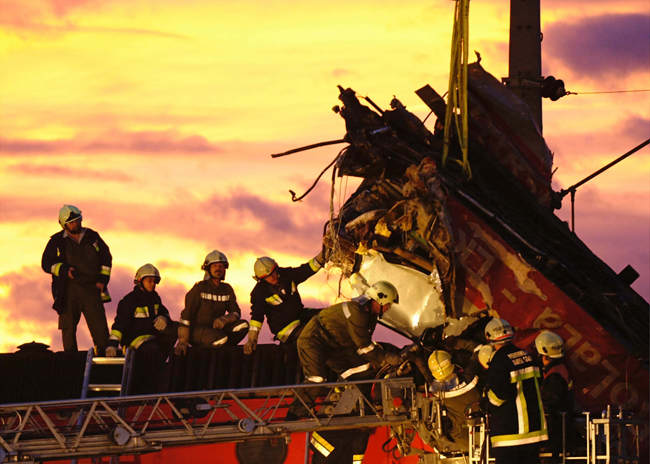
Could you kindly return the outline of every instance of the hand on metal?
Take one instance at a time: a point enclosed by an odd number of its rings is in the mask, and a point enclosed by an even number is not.
[[[175,354],[178,356],[186,356],[189,345],[187,342],[179,340],[174,349]]]
[[[107,357],[116,357],[118,356],[118,352],[117,347],[113,346],[108,346],[105,351],[106,358]]]

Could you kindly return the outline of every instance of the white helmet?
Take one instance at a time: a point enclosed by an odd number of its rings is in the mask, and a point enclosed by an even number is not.
[[[270,275],[278,266],[275,260],[269,257],[265,256],[257,259],[254,264],[254,278],[257,280],[261,280]]]
[[[381,305],[392,303],[399,303],[399,298],[398,291],[394,285],[387,281],[377,281],[366,290],[365,295],[369,298],[375,301]]]
[[[565,354],[564,349],[564,342],[561,336],[551,331],[544,330],[535,338],[535,345],[537,352],[541,355],[556,359],[564,357]]]
[[[481,345],[477,347],[478,353],[477,357],[479,362],[484,369],[488,368],[493,356],[495,352],[493,346],[488,344],[484,344],[486,345]]]
[[[202,270],[208,271],[211,264],[216,263],[224,263],[226,270],[229,266],[228,260],[225,254],[217,250],[214,250],[207,254],[201,267]]]
[[[59,211],[59,216],[58,221],[62,228],[68,223],[72,222],[78,219],[82,219],[82,214],[80,210],[76,207],[72,205],[63,205]]]
[[[489,321],[485,327],[484,332],[486,340],[491,343],[495,343],[509,341],[514,337],[514,332],[512,326],[504,319],[495,317]]]
[[[451,356],[448,352],[441,350],[436,350],[428,357],[428,367],[435,379],[441,381],[447,379],[454,371],[454,367]]]
[[[134,279],[134,284],[139,284],[143,278],[148,277],[153,277],[156,284],[160,282],[161,278],[158,270],[153,264],[147,263],[139,268],[136,272]]]

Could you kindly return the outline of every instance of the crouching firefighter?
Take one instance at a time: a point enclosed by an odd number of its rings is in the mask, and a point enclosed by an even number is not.
[[[132,386],[130,393],[146,393],[159,391],[159,387],[165,365],[165,361],[170,354],[176,338],[176,327],[155,288],[161,279],[158,269],[148,262],[137,270],[134,279],[134,289],[120,300],[118,304],[115,320],[112,326],[106,355],[110,357],[117,356],[118,352],[118,345],[135,351]]]
[[[419,430],[423,437],[433,433],[437,450],[446,456],[467,454],[469,446],[467,419],[480,413],[480,394],[478,390],[478,376],[467,377],[453,364],[451,355],[447,351],[437,350],[428,357],[428,367],[435,380],[427,385],[432,394],[432,401],[428,404],[431,408],[429,416],[437,419],[432,427],[428,427],[425,423]]]
[[[203,347],[218,347],[226,344],[237,345],[247,334],[249,325],[247,321],[241,319],[241,312],[233,289],[228,283],[224,282],[226,271],[229,265],[226,255],[217,250],[213,250],[205,258],[201,268],[205,272],[204,280],[197,282],[185,296],[185,307],[181,313],[181,319],[178,330],[178,342],[176,348],[176,355],[183,355],[187,353],[187,349],[190,344]]]

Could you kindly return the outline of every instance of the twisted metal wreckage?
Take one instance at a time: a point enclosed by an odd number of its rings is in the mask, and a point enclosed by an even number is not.
[[[347,143],[336,158],[332,177],[333,189],[336,175],[360,177],[364,180],[336,214],[332,213],[323,238],[329,249],[329,262],[340,268],[352,287],[361,292],[366,284],[381,277],[394,281],[400,290],[400,303],[384,316],[382,323],[413,339],[428,327],[446,325],[446,335],[457,335],[486,308],[510,321],[519,331],[521,342],[536,329],[553,329],[566,340],[567,358],[576,373],[576,392],[579,403],[586,408],[601,408],[608,403],[648,416],[648,303],[629,286],[637,275],[630,266],[618,274],[593,254],[553,211],[561,206],[562,193],[551,189],[552,156],[527,105],[476,62],[468,65],[469,134],[469,171],[455,140],[451,140],[449,161],[443,162],[442,122],[445,118],[445,101],[428,85],[416,92],[438,118],[433,133],[395,97],[385,112],[366,96],[370,107],[362,105],[352,89],[339,88],[342,107],[333,107],[345,120],[347,132],[343,139],[326,143]],[[302,150],[297,148],[276,157]]]

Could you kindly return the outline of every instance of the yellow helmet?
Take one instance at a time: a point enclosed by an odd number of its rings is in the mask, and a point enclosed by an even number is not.
[[[537,352],[541,355],[556,359],[564,357],[565,354],[564,349],[564,343],[562,337],[552,331],[544,330],[535,338],[535,345]]]
[[[477,357],[479,362],[484,369],[487,369],[492,358],[495,352],[493,346],[488,344],[478,346],[478,353]]]
[[[278,266],[275,260],[269,257],[265,256],[257,259],[254,264],[254,278],[257,280],[261,280],[270,275]]]
[[[436,380],[442,381],[448,378],[454,371],[454,367],[451,356],[448,352],[441,350],[436,350],[428,357],[428,366],[432,374]]]
[[[229,266],[228,260],[226,255],[218,250],[214,250],[207,254],[201,267],[201,269],[207,271],[212,263],[216,263],[220,263],[218,262],[224,263],[226,270]]]
[[[58,221],[62,228],[68,223],[72,222],[79,219],[82,219],[82,214],[80,210],[76,207],[72,205],[63,205],[59,211],[59,216]]]
[[[494,317],[489,321],[485,327],[484,332],[486,340],[491,343],[498,343],[512,340],[514,336],[514,331],[509,322],[504,319]]]
[[[143,278],[148,277],[153,277],[156,284],[160,282],[161,278],[160,274],[158,270],[153,264],[147,263],[139,268],[136,272],[134,279],[134,284],[139,284]]]
[[[399,303],[399,298],[398,291],[394,285],[387,281],[377,281],[366,290],[365,295],[369,298],[375,301],[381,305],[392,303]]]

